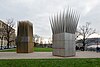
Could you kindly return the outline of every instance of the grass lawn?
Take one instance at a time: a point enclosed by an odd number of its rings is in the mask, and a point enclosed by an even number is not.
[[[0,67],[100,67],[100,58],[92,59],[84,58],[86,59],[73,58],[75,59],[14,59],[8,60],[10,59],[4,60],[0,60]]]
[[[33,48],[33,51],[38,52],[52,52],[52,48],[35,48],[37,47]],[[0,52],[15,52],[17,50],[15,49],[8,49],[4,50],[0,50]]]

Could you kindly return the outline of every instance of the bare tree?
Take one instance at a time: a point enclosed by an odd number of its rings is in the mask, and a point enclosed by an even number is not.
[[[80,26],[78,31],[76,32],[78,32],[77,37],[81,36],[81,41],[82,39],[83,46],[82,47],[84,52],[85,48],[86,42],[85,42],[87,38],[91,35],[95,33],[95,29],[93,29],[90,27],[90,23],[88,22],[86,22],[86,24],[82,26]]]
[[[43,37],[40,37],[40,46],[43,47],[44,47],[43,41]]]
[[[39,45],[39,40],[40,36],[36,34],[34,36],[33,34],[34,45],[35,47]]]
[[[15,29],[13,29],[15,25],[14,21],[12,20],[14,19],[8,19],[6,23],[4,25],[4,30],[3,35],[4,33],[5,38],[7,41],[7,48],[9,48],[10,43],[15,40],[14,37],[15,39],[15,34],[14,36],[15,32]]]
[[[33,38],[34,42],[36,42],[36,44],[39,40],[40,36],[36,34],[32,36],[34,37]]]

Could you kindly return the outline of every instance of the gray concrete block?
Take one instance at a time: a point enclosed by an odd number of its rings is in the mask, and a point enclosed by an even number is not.
[[[75,35],[74,34],[66,33],[61,33],[59,34],[55,34],[53,38],[55,39],[53,42],[53,46],[54,52],[53,50],[54,55],[63,56],[74,56],[75,54]],[[57,38],[56,39],[56,37],[57,37]]]

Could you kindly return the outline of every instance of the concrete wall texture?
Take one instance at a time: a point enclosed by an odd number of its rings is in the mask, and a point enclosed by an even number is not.
[[[59,33],[61,34],[57,34],[53,35],[53,55],[58,56],[75,56],[76,52],[75,54],[75,34],[65,33]]]

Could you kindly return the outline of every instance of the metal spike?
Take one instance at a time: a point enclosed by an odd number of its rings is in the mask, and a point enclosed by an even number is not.
[[[73,10],[68,7],[67,11],[64,10],[62,14],[60,11],[60,14],[55,15],[57,16],[53,16],[52,20],[49,19],[51,26],[53,34],[56,34],[65,32],[74,34],[76,30],[79,19],[80,15],[79,15]]]

